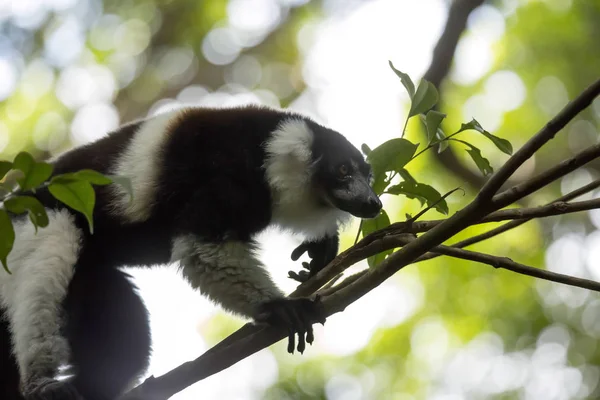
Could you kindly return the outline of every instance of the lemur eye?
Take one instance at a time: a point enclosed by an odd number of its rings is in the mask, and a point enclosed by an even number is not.
[[[341,164],[338,169],[338,173],[340,177],[344,177],[348,175],[349,173],[349,169],[347,165],[345,164]]]

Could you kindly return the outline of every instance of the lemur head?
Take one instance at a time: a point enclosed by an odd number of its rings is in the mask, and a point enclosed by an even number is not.
[[[331,129],[321,126],[308,118],[296,115],[286,115],[272,135],[266,148],[268,154],[267,173],[270,184],[276,189],[279,205],[287,205],[286,209],[297,207],[300,214],[306,203],[316,201],[325,209],[338,209],[361,218],[373,218],[379,214],[382,204],[370,185],[371,168],[365,161],[361,153],[341,134]]]
[[[361,153],[342,135],[335,131],[319,125],[311,121],[308,125],[313,133],[312,154],[314,161],[313,183],[320,192],[323,202],[361,218],[375,218],[379,213],[383,204],[371,187],[371,167],[365,161]]]

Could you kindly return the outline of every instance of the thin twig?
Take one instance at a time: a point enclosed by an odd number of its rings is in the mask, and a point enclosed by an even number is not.
[[[359,278],[363,272],[364,271],[359,271],[359,272],[349,276],[337,285],[332,287],[325,287],[325,286],[320,290],[318,292],[321,296],[325,297],[330,295],[335,292],[351,284]]]
[[[524,219],[511,221],[499,227],[493,229],[489,231],[461,241],[454,244],[453,247],[462,248],[475,244],[501,234],[524,224],[533,219],[534,218],[528,218]],[[599,187],[600,187],[600,179],[594,181],[559,198],[548,204],[564,201],[564,202],[572,200],[582,195],[590,192]]]
[[[584,165],[600,157],[600,144],[596,144],[561,162],[555,166],[520,184],[512,187],[494,196],[492,201],[496,207],[502,208],[518,200],[531,194]]]
[[[564,202],[557,202],[547,205],[538,207],[519,209],[510,209],[500,210],[492,213],[480,221],[481,223],[503,221],[507,220],[539,218],[583,211],[600,208],[600,199],[590,200],[570,203]]]
[[[464,195],[464,191],[462,188],[458,187],[449,191],[442,196],[432,204],[422,210],[417,214],[413,217],[409,219],[408,223],[412,223],[416,222],[419,218],[427,212],[435,207],[453,193],[459,190],[462,190]]]
[[[582,288],[598,292],[600,292],[600,283],[591,280],[575,277],[533,267],[518,263],[507,257],[500,257],[453,247],[440,245],[435,247],[432,251],[438,253],[456,258],[474,261],[493,266],[495,268],[501,268],[525,275],[545,280]]]

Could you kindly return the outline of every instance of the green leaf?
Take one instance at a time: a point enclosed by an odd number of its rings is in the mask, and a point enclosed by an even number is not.
[[[482,134],[492,141],[499,150],[508,155],[512,155],[513,151],[512,145],[511,144],[508,140],[501,138],[498,137],[492,134],[485,130]]]
[[[403,180],[411,183],[416,184],[417,182],[412,176],[406,169],[402,169],[398,171],[399,175],[401,176]]]
[[[461,128],[455,133],[459,133],[463,131],[470,130],[474,130],[478,132],[483,133],[484,131],[483,127],[474,119],[473,118],[470,122],[461,124]]]
[[[13,169],[20,170],[24,175],[16,179],[22,190],[34,189],[43,183],[51,176],[53,169],[53,165],[43,162],[36,162],[30,154],[26,152],[20,152],[15,158],[13,164]]]
[[[113,180],[106,176],[96,171],[88,169],[84,169],[73,173],[67,173],[59,175],[53,177],[51,181],[53,183],[66,183],[76,181],[86,181],[94,185],[107,185],[114,182]]]
[[[37,232],[37,227],[46,227],[49,222],[45,208],[37,199],[31,196],[15,196],[4,201],[4,205],[7,210],[16,214],[21,214],[28,212],[31,221],[35,227]]]
[[[478,168],[482,173],[485,177],[486,176],[493,173],[493,169],[488,159],[482,156],[481,152],[478,148],[471,144],[462,140],[456,139],[451,139],[460,142],[464,144],[469,147],[466,151],[473,160]]]
[[[49,186],[50,193],[57,199],[71,208],[84,214],[88,222],[90,230],[90,233],[93,233],[93,211],[95,203],[95,193],[93,187],[88,181],[75,181],[63,183],[51,183]]]
[[[404,181],[397,185],[390,187],[387,191],[388,193],[396,195],[403,195],[411,199],[416,199],[420,201],[421,205],[426,204],[430,207],[432,206],[441,213],[447,215],[449,211],[448,206],[445,200],[441,200],[442,196],[438,191],[431,186],[420,183],[415,183]]]
[[[491,165],[487,159],[483,157],[480,150],[474,147],[466,150],[484,176],[488,175],[493,173],[493,169]]]
[[[384,228],[390,225],[390,221],[388,216],[384,209],[376,218],[372,219],[364,219],[362,222],[362,231],[363,237],[373,232]],[[373,267],[377,265],[393,252],[391,249],[386,251],[379,253],[377,255],[369,257],[367,260],[369,266]]]
[[[0,161],[0,179],[1,179],[13,168],[13,164],[11,162],[7,161]]]
[[[444,118],[446,117],[446,114],[433,110],[427,112],[425,118],[425,122],[427,130],[428,142],[430,143],[439,136],[438,132],[439,126]],[[441,134],[445,136],[442,131]]]
[[[377,195],[381,195],[385,190],[389,183],[387,180],[387,177],[385,172],[382,173],[377,175],[374,175],[373,183],[372,184],[372,188]]]
[[[409,112],[409,118],[411,117],[425,112],[432,108],[438,101],[438,94],[437,90],[433,84],[424,79],[422,79],[420,83],[412,100],[411,108]]]
[[[499,150],[508,155],[512,155],[513,150],[512,145],[508,140],[498,137],[485,130],[474,118],[470,122],[461,124],[461,128],[454,134],[457,134],[466,130],[474,130],[482,134],[494,143],[494,144]]]
[[[449,144],[447,139],[446,141],[445,139],[446,137],[443,131],[439,128],[438,127],[437,136],[439,140],[438,145],[438,153],[441,153],[447,149]]]
[[[371,165],[375,176],[379,175],[388,171],[397,171],[403,168],[412,158],[419,145],[402,138],[396,138],[387,141],[371,151],[368,156],[367,159]]]
[[[361,146],[361,149],[364,155],[365,154],[367,157],[371,150],[368,145],[363,143]]]
[[[393,65],[391,61],[389,61],[389,65],[396,75],[400,78],[401,82],[407,91],[411,100],[412,100],[415,95],[415,88],[414,84],[411,79],[407,74],[400,71],[396,69]]]
[[[11,219],[5,210],[0,209],[0,260],[6,272],[10,273],[10,270],[8,269],[7,260],[8,255],[13,247],[15,238],[15,234]]]

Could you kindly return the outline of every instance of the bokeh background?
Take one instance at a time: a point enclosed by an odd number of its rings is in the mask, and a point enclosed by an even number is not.
[[[24,149],[43,159],[102,136],[122,123],[186,105],[227,106],[254,103],[294,108],[344,133],[356,144],[366,143],[372,148],[401,132],[409,100],[387,61],[418,80],[430,66],[433,49],[443,29],[452,1],[432,0],[0,0],[0,158],[10,159]],[[440,258],[408,268],[316,330],[316,342],[303,356],[286,354],[282,342],[180,393],[174,399],[445,399],[591,399],[600,397],[600,297],[588,291],[540,281],[461,260]],[[485,128],[519,146],[573,97],[600,76],[600,0],[500,0],[486,2],[470,14],[449,73],[440,86],[442,111],[450,114],[443,127],[450,132],[474,116]],[[193,292],[172,268],[131,269],[152,315],[154,350],[149,374],[161,374],[197,356],[244,323],[227,315]],[[600,211],[534,221],[475,248],[553,271],[600,280]],[[513,181],[520,181],[599,140],[600,100],[595,103],[516,173]],[[442,158],[430,153],[410,166],[414,176],[444,192],[460,185],[467,193],[450,198],[451,213],[472,197],[483,180],[458,150],[455,156]],[[288,257],[300,239],[276,231],[263,234],[261,256],[279,284],[290,292],[296,285],[286,277],[288,269],[299,269]],[[541,204],[599,177],[600,162],[594,162],[527,200],[527,204]],[[420,208],[416,200],[384,201],[395,221]],[[476,135],[468,139],[479,146],[497,168],[507,157]],[[342,247],[350,246],[357,228],[356,223],[346,230]],[[423,135],[417,123],[409,125],[409,137],[417,142]],[[459,236],[481,232],[480,226]]]

